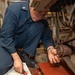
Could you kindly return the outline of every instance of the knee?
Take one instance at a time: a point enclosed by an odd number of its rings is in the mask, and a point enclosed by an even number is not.
[[[4,75],[10,68],[11,66],[12,68],[12,63],[9,65],[7,65],[6,61],[4,65],[4,63],[0,64],[0,75]]]
[[[5,65],[0,64],[0,74],[3,75],[5,74],[6,70],[7,70]]]
[[[42,33],[44,29],[44,25],[40,22],[35,22],[37,23],[33,23],[30,27],[30,32],[35,31],[33,32]]]

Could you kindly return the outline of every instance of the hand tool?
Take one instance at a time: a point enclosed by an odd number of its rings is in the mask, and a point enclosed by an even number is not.
[[[23,75],[27,75],[27,73],[24,69],[22,72]]]

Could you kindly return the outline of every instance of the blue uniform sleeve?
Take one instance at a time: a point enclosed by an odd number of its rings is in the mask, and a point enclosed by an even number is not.
[[[41,40],[42,42],[45,46],[47,48],[50,46],[54,46],[54,42],[52,36],[52,32],[48,26],[48,23],[46,19],[44,19],[41,21],[44,25],[44,30]]]
[[[14,41],[14,37],[13,37],[16,30],[16,27],[18,22],[17,21],[17,17],[14,12],[10,9],[7,8],[4,19],[2,27],[0,33],[0,49],[6,50],[10,53],[12,53],[16,52]]]

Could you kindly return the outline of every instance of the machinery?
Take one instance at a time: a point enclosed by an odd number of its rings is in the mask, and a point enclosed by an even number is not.
[[[62,58],[70,69],[72,70],[75,75],[75,0],[58,0],[55,4],[50,7],[50,11],[51,13],[50,18],[48,14],[47,18],[50,23],[50,27],[52,27],[54,42],[55,40],[55,45],[58,46],[60,50],[58,54],[61,55],[59,54],[63,53],[62,56],[63,54]],[[63,55],[65,53],[68,55]],[[59,47],[60,46],[58,45],[63,45],[60,47]],[[68,54],[66,53],[70,53],[70,55]],[[52,22],[53,23],[50,22],[51,20]],[[66,51],[67,50],[69,51]],[[63,52],[64,51],[66,52]]]

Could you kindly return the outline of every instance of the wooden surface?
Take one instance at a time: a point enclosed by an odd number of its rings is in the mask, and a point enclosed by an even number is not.
[[[55,67],[53,67],[50,63],[46,62],[42,63],[38,63],[39,66],[44,75],[74,75],[70,73],[68,69],[67,71],[62,65]]]

